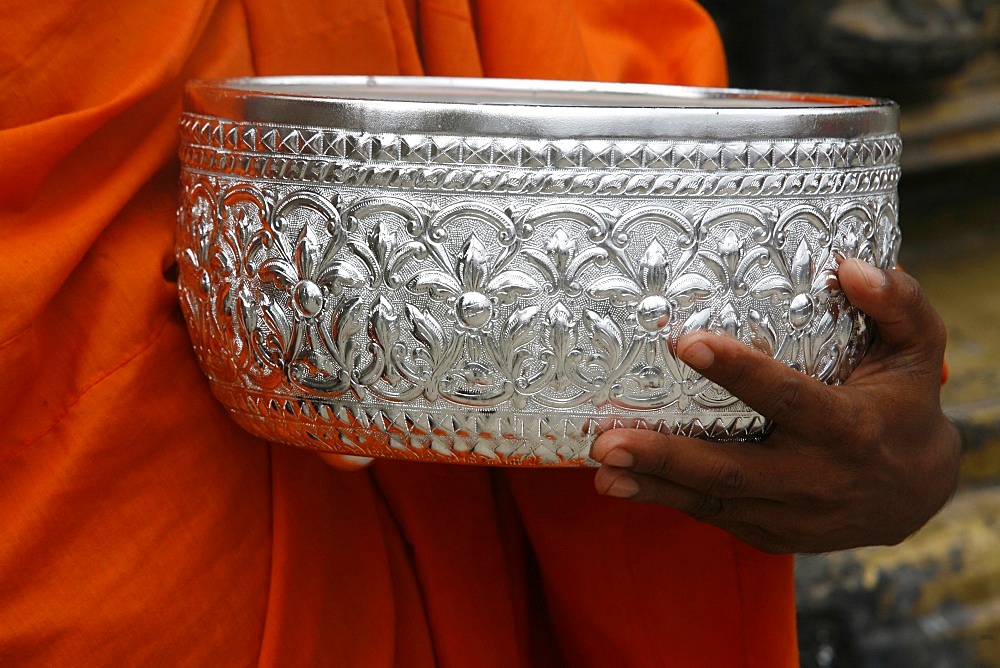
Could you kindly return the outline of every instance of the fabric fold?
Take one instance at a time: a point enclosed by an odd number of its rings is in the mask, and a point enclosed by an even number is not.
[[[0,491],[0,665],[303,665],[362,666],[701,665],[795,666],[791,560],[758,553],[714,529],[662,509],[630,505],[596,496],[590,471],[506,471],[381,461],[365,472],[334,471],[312,453],[264,443],[241,430],[216,400],[197,365],[178,305],[172,264],[178,170],[177,125],[185,79],[251,75],[378,74],[629,80],[712,85],[725,79],[721,49],[709,18],[690,0],[649,0],[642,12],[611,0],[559,0],[531,3],[502,0],[197,0],[189,3],[112,1],[91,6],[13,0],[0,27],[0,159]]]

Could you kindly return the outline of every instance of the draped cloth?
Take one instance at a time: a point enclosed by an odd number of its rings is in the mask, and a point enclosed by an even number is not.
[[[190,78],[279,74],[336,73],[529,77],[722,85],[726,74],[718,37],[706,14],[690,0],[548,0],[243,0],[48,2],[0,1],[0,340],[0,665],[384,666],[467,665],[792,666],[796,661],[791,559],[758,553],[725,533],[667,509],[598,497],[589,470],[508,470],[381,461],[361,472],[337,471],[309,452],[255,440],[229,420],[197,368],[177,302],[173,242],[178,174],[177,129],[183,83]]]

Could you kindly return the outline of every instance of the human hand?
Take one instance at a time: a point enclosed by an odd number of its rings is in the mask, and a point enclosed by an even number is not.
[[[855,259],[844,260],[838,272],[841,286],[852,303],[877,321],[875,343],[849,379],[842,386],[827,386],[733,339],[703,331],[683,336],[676,347],[679,358],[774,421],[774,431],[762,443],[717,443],[637,429],[613,429],[599,436],[592,449],[592,457],[603,464],[595,476],[595,488],[602,494],[672,507],[728,531],[744,541],[768,552],[819,552],[876,544],[896,544],[918,529],[945,504],[957,485],[960,445],[957,431],[942,413],[939,396],[946,333],[941,320],[914,279],[901,271],[883,271]]]

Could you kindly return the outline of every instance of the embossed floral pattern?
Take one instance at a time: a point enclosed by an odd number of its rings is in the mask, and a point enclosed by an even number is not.
[[[493,318],[495,304],[511,304],[519,298],[531,295],[536,291],[536,280],[522,271],[498,268],[482,243],[474,233],[467,239],[451,272],[433,269],[417,274],[407,286],[415,293],[427,292],[432,298],[454,306],[458,331],[462,333],[481,334],[487,329]]]
[[[778,271],[766,275],[754,284],[750,290],[757,299],[769,299],[775,303],[787,303],[788,307],[786,318],[795,336],[801,336],[808,327],[827,304],[834,289],[837,285],[836,276],[832,268],[825,266],[830,250],[824,249],[818,253],[811,250],[804,237],[796,247],[795,253],[788,265],[782,264],[776,265]]]
[[[622,225],[606,225],[604,213],[573,206],[565,219],[586,226],[588,237],[572,236],[564,222],[537,236],[532,225],[541,220],[559,221],[559,211],[546,204],[542,215],[474,209],[465,223],[461,209],[451,208],[445,215],[401,201],[319,197],[311,192],[290,191],[272,201],[262,192],[238,199],[240,206],[218,207],[219,225],[214,224],[210,195],[190,197],[191,247],[183,250],[198,289],[186,293],[199,313],[214,313],[206,327],[218,338],[226,322],[238,341],[228,348],[244,370],[269,364],[297,384],[327,393],[372,391],[394,401],[450,399],[478,405],[507,401],[569,407],[590,400],[643,409],[673,406],[686,411],[691,399],[716,405],[733,403],[730,397],[712,397],[708,383],[673,357],[676,337],[695,328],[714,327],[817,375],[830,375],[843,365],[855,325],[853,313],[839,295],[832,259],[872,246],[856,233],[873,231],[851,207],[839,212],[850,219],[837,239],[818,233],[834,224],[811,210],[798,227],[793,216],[782,220],[780,235],[773,215],[732,217],[727,209],[704,215],[705,228],[674,211],[650,209],[616,213]],[[645,236],[651,220],[673,220],[676,237]],[[453,255],[442,242],[464,231],[464,240]],[[493,240],[474,216],[495,226]],[[751,237],[779,239],[773,245],[750,241]],[[245,380],[263,387],[268,384],[250,374]],[[795,252],[784,249],[790,237]]]
[[[502,202],[439,205],[433,198],[402,198],[280,187],[266,190],[192,175],[187,181],[179,251],[184,263],[181,291],[203,365],[221,387],[239,387],[260,397],[305,396],[313,403],[259,403],[256,410],[274,414],[275,406],[335,425],[358,420],[391,439],[395,433],[406,435],[399,448],[436,447],[437,434],[470,430],[470,445],[525,429],[552,436],[554,458],[572,457],[584,441],[568,438],[569,420],[581,430],[591,414],[650,416],[653,421],[718,414],[728,422],[698,422],[701,434],[733,437],[760,427],[759,418],[673,356],[677,338],[692,329],[718,329],[817,377],[837,382],[856,364],[865,321],[839,292],[834,269],[839,258],[894,255],[895,227],[893,201],[854,200],[826,210],[800,204],[787,216],[769,202],[758,207],[705,204],[695,210],[652,202],[610,206],[581,202],[510,206]],[[471,409],[477,417],[460,428],[458,416]],[[503,457],[517,457],[524,442],[516,440]],[[492,447],[480,453],[485,457],[500,457]],[[520,413],[539,416],[525,423]]]
[[[659,241],[654,239],[643,253],[635,276],[607,276],[596,280],[588,289],[588,294],[598,301],[609,300],[614,306],[622,306],[633,310],[632,316],[645,337],[654,338],[662,336],[671,322],[674,309],[680,306],[687,306],[699,299],[703,299],[712,293],[712,285],[706,276],[688,270],[693,255],[682,256],[680,265],[676,267],[668,261],[666,251]]]

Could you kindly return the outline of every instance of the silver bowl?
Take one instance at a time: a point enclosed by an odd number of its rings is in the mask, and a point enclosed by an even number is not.
[[[719,440],[753,440],[767,435],[769,423],[739,400],[674,358],[677,337],[696,328],[724,332],[820,380],[840,384],[856,366],[870,342],[870,323],[843,297],[834,274],[841,258],[858,257],[884,268],[895,265],[898,247],[897,204],[900,147],[896,105],[882,100],[730,90],[542,81],[329,77],[246,79],[189,84],[181,127],[182,188],[177,247],[181,301],[198,358],[216,395],[242,426],[262,438],[324,451],[418,460],[517,465],[588,464],[589,444],[604,429],[627,424]]]

